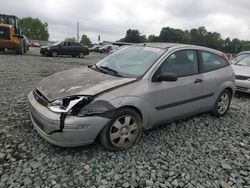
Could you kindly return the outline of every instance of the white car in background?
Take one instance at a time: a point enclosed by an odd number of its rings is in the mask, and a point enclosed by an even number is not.
[[[233,65],[234,70],[235,72],[235,76],[236,90],[239,91],[243,92],[248,93],[250,94],[250,53],[249,55],[240,60]]]
[[[102,53],[109,53],[113,50],[115,50],[119,48],[119,46],[117,45],[105,45],[99,49],[99,52]]]

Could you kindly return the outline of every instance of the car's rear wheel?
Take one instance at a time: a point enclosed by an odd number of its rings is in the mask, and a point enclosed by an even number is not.
[[[58,54],[57,51],[52,51],[51,54],[52,57],[57,57]]]
[[[232,95],[230,91],[226,89],[226,90],[223,91],[219,96],[216,101],[214,108],[212,112],[212,114],[218,117],[222,116],[226,114],[230,106]]]
[[[84,52],[79,52],[78,57],[80,58],[84,58]]]
[[[137,143],[141,134],[142,126],[142,122],[141,118],[138,113],[133,110],[129,108],[122,108],[118,110],[113,114],[112,113],[111,121],[104,127],[99,135],[100,140],[103,145],[108,149],[113,150],[120,150],[127,149],[131,147]]]

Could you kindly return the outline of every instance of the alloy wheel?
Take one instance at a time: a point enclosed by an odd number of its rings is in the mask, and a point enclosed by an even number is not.
[[[218,112],[221,114],[224,114],[227,110],[230,103],[230,95],[229,97],[228,93],[224,92],[226,93],[223,93],[220,97],[217,107],[218,108]]]
[[[116,119],[112,125],[110,129],[109,134],[110,140],[113,145],[118,148],[127,148],[131,146],[135,141],[138,137],[138,134],[140,134],[140,132],[138,128],[138,123],[134,117],[130,115],[125,115]]]

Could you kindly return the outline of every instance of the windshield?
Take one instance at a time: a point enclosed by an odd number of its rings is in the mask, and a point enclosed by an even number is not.
[[[52,44],[51,45],[51,46],[55,46],[61,44],[63,42],[58,42],[60,41],[56,42]]]
[[[248,56],[246,57],[235,64],[235,65],[244,66],[249,66],[250,68],[250,56]]]
[[[238,55],[231,59],[234,61],[237,62],[248,56],[250,56],[250,54],[241,54],[239,55]]]
[[[130,47],[125,47],[121,49],[113,54],[105,58],[96,64],[98,67],[111,69],[121,75],[125,77],[139,77],[145,74],[147,71],[156,61],[166,50],[164,49],[150,47],[138,46],[128,46]]]

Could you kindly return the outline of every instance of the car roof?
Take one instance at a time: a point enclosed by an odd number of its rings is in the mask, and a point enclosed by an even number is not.
[[[134,46],[144,46],[158,48],[166,49],[173,48],[193,48],[201,50],[203,50],[215,53],[219,55],[220,55],[223,53],[217,50],[206,47],[195,45],[186,44],[176,43],[157,42],[153,42],[151,43],[142,43],[134,44]]]

